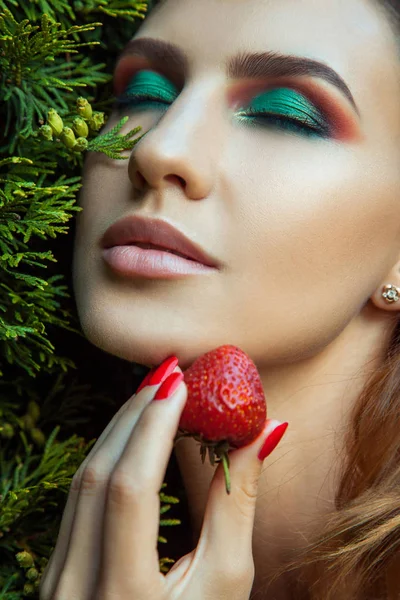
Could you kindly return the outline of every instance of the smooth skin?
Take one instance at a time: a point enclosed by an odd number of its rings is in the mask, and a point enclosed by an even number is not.
[[[388,305],[380,294],[387,282],[400,287],[400,87],[398,41],[373,0],[166,0],[143,24],[134,37],[162,40],[177,45],[188,57],[187,71],[168,70],[168,59],[156,66],[147,57],[131,56],[116,66],[116,80],[120,69],[153,69],[178,88],[179,96],[167,106],[113,112],[105,131],[129,113],[124,132],[141,125],[144,136],[123,162],[92,153],[86,160],[74,260],[74,287],[82,328],[90,341],[108,353],[151,367],[175,353],[183,371],[199,356],[225,343],[237,345],[252,358],[261,376],[270,417],[289,422],[289,429],[260,476],[252,549],[255,561],[254,600],[291,600],[291,573],[270,585],[273,572],[320,532],[333,505],[344,456],[344,434],[353,405],[370,375],[380,366],[397,318],[400,303]],[[194,276],[175,281],[118,278],[105,269],[99,241],[109,225],[125,216],[137,214],[169,221],[219,259],[222,268],[206,276]],[[277,126],[254,124],[239,114],[248,111],[257,95],[284,85],[303,91],[309,102],[324,105],[324,115],[334,131],[330,138],[312,137]],[[268,51],[305,56],[329,65],[347,82],[360,113],[338,89],[317,77],[228,78],[224,64],[239,53]],[[197,544],[214,470],[200,461],[196,442],[186,439],[177,446],[176,454],[185,484]]]
[[[163,483],[181,413],[187,400],[187,388],[183,381],[169,399],[152,401],[160,385],[147,386],[128,400],[119,410],[101,435],[73,478],[62,520],[56,546],[41,580],[39,600],[214,600],[247,600],[253,583],[254,569],[251,544],[258,483],[262,462],[256,457],[263,442],[279,423],[268,419],[263,431],[253,443],[230,454],[231,494],[226,495],[222,464],[217,467],[211,489],[203,530],[197,547],[173,565],[167,575],[160,573],[157,549],[160,508],[159,492]],[[173,372],[183,372],[177,365]]]

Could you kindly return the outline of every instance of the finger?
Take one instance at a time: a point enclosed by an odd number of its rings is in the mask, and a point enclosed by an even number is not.
[[[209,491],[202,529],[198,545],[198,553],[210,569],[222,571],[233,580],[246,581],[246,571],[248,575],[249,594],[252,586],[254,570],[252,548],[252,539],[259,478],[262,470],[262,460],[258,459],[258,454],[265,441],[274,437],[274,432],[280,433],[276,428],[282,424],[275,420],[267,420],[263,431],[252,444],[229,453],[229,467],[231,482],[231,491],[229,496],[226,492],[223,465],[219,464],[212,481]],[[287,426],[279,429],[282,436]]]
[[[112,473],[139,418],[144,409],[153,398],[155,393],[161,384],[146,387],[129,402],[126,408],[116,420],[101,444],[91,457],[78,471],[74,478],[70,493],[78,497],[75,507],[65,560],[60,573],[57,590],[61,590],[66,597],[91,598],[99,573],[103,530],[102,526],[103,522],[107,490]],[[165,375],[169,373],[172,368],[180,370],[176,365],[177,359],[173,358],[168,364],[168,370]]]
[[[153,401],[142,413],[111,479],[107,497],[102,555],[104,567],[101,572],[101,582],[99,588],[102,593],[101,597],[120,597],[138,597],[161,598],[161,588],[164,584],[164,576],[160,573],[157,546],[160,512],[159,492],[161,488],[172,449],[181,414],[187,399],[187,388],[182,379],[174,379],[177,387],[170,397],[161,401]],[[149,591],[149,586],[153,586],[153,592]]]
[[[47,572],[41,584],[42,600],[52,597],[56,589],[62,589],[73,597],[75,589],[79,589],[78,597],[87,598],[97,576],[97,571],[100,560],[100,540],[102,533],[102,519],[105,501],[105,489],[107,482],[142,411],[151,400],[161,384],[143,388],[138,394],[134,394],[118,411],[101,435],[89,454],[80,466],[73,479],[63,516],[56,546],[51,558]],[[178,363],[176,357],[172,357],[167,365],[166,377],[174,367]]]
[[[42,577],[40,587],[40,600],[45,600],[49,599],[53,596],[60,572],[64,564],[74,517],[76,505],[78,500],[78,494],[70,492],[64,509],[56,544]],[[118,411],[114,416],[100,436],[88,455],[80,466],[80,469],[84,469],[87,463],[103,442],[119,417],[124,413],[133,397],[133,395]],[[76,487],[76,483],[73,478],[70,490]]]

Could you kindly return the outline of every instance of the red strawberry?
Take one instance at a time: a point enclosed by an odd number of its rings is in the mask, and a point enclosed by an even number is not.
[[[201,356],[183,373],[188,392],[187,402],[181,416],[176,442],[185,437],[192,437],[200,442],[200,453],[204,464],[207,448],[211,465],[223,461],[227,494],[230,494],[229,462],[228,451],[250,444],[264,429],[266,418],[266,402],[263,389],[257,369],[252,360],[240,348],[230,345],[224,345]]]

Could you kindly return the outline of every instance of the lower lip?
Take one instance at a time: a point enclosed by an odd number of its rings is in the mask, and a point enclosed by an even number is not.
[[[135,246],[130,245],[128,246],[115,246],[111,248],[104,249],[102,254],[105,261],[113,270],[122,275],[130,277],[135,276],[140,276],[154,278],[172,279],[187,275],[202,274],[209,273],[216,270],[214,267],[210,267],[198,262],[192,261],[167,252],[159,250],[145,249]]]

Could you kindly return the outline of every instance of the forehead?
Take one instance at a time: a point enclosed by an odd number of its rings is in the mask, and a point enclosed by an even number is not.
[[[312,58],[341,61],[348,63],[351,55],[372,57],[384,53],[391,54],[396,48],[393,34],[382,15],[375,9],[375,0],[164,0],[163,4],[150,15],[141,28],[141,35],[150,32],[185,46],[190,55],[215,64],[215,57],[222,58],[240,49],[257,51],[270,50],[306,55]]]

